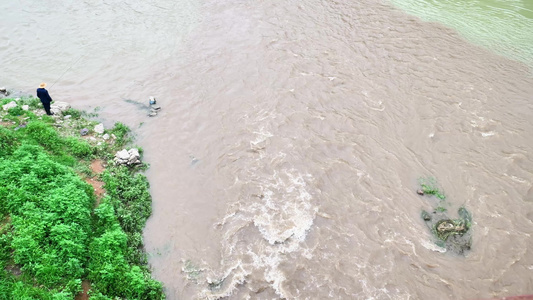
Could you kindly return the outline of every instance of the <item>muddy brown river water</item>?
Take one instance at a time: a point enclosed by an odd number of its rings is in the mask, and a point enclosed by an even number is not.
[[[0,10],[7,14],[0,22],[1,85],[32,92],[40,81],[48,81],[53,99],[71,102],[74,106],[92,111],[96,108],[108,127],[115,121],[125,122],[137,132],[137,143],[144,148],[153,199],[153,214],[143,235],[155,277],[164,283],[168,299],[475,299],[533,293],[533,76],[528,66],[471,44],[451,29],[410,16],[384,1],[276,1],[208,0],[200,4],[192,1],[24,1],[1,2]],[[418,177],[434,176],[446,194],[451,214],[463,205],[473,214],[472,249],[465,257],[452,255],[436,245],[420,216],[421,209],[429,209],[434,201],[416,194]],[[164,110],[155,118],[147,118],[145,112],[124,99],[145,103],[152,94]]]

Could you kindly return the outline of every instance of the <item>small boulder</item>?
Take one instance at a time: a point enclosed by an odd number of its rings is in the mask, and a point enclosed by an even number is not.
[[[127,161],[128,160],[130,156],[129,152],[125,149],[119,151],[115,154],[115,158],[121,160]]]
[[[128,152],[130,156],[128,160],[128,164],[136,164],[140,163],[140,155],[137,148],[133,148],[128,151]]]
[[[139,164],[141,163],[140,156],[138,149],[134,148],[133,148],[129,150],[124,149],[116,153],[114,158],[115,164],[120,165],[125,165],[129,166]]]
[[[2,106],[3,110],[7,111],[8,110],[11,108],[17,107],[17,103],[14,101],[12,101]]]
[[[108,135],[107,133],[103,135],[103,139],[106,140],[108,140],[110,138],[109,133]]]
[[[80,130],[80,135],[83,136],[87,135],[89,131],[87,128],[84,128]]]
[[[104,132],[104,125],[101,123],[99,124],[94,127],[94,131],[99,134],[103,134]]]
[[[29,105],[23,105],[22,108],[24,111],[28,111],[29,109]]]
[[[10,91],[9,91],[4,87],[0,87],[0,98],[4,97],[5,95],[6,97],[9,96],[11,94]]]
[[[51,110],[54,114],[58,114],[71,108],[71,105],[68,103],[67,102],[55,101],[51,106],[50,108]]]
[[[67,115],[63,117],[65,118],[63,119],[67,120],[71,118],[72,116],[71,115]]]

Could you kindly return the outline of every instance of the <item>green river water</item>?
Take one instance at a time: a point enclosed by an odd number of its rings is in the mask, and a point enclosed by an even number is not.
[[[394,4],[409,13],[417,16],[426,21],[441,23],[456,30],[469,41],[487,48],[499,54],[523,62],[533,69],[533,0],[390,0]]]

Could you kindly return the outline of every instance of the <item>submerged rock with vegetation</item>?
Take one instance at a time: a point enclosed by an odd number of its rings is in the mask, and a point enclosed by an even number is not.
[[[416,192],[420,195],[425,195],[434,196],[438,202],[433,204],[434,207],[432,211],[422,210],[421,215],[422,218],[435,237],[435,243],[439,246],[453,253],[463,255],[471,248],[471,224],[472,220],[471,215],[465,207],[460,207],[457,212],[459,218],[453,218],[449,217],[447,208],[446,197],[442,190],[438,188],[435,179],[431,178],[421,178],[420,183],[421,188]]]
[[[39,100],[30,97],[19,99],[0,99],[1,106],[14,101],[17,105],[0,111],[0,245],[0,299],[86,299],[88,295],[92,299],[165,299],[161,283],[152,279],[143,247],[142,230],[151,212],[151,198],[146,177],[139,172],[147,167],[143,164],[128,166],[115,165],[113,161],[115,152],[131,142],[129,129],[120,122],[103,134],[88,130],[87,135],[81,136],[80,129],[93,128],[95,123],[84,118],[82,112],[69,108],[52,116],[42,115],[42,107]],[[96,172],[91,166],[96,161],[101,162],[107,169]],[[94,182],[100,182],[106,191],[96,196]],[[104,134],[114,137],[104,139]]]

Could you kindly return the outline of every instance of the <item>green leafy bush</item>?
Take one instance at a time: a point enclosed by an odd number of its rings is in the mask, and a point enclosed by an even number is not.
[[[108,195],[113,199],[112,203],[117,214],[121,226],[126,233],[141,232],[145,225],[147,219],[151,213],[151,197],[148,191],[149,185],[145,176],[139,173],[134,174],[126,167],[109,168],[103,175],[103,178]]]
[[[95,148],[90,145],[87,141],[72,137],[64,138],[64,142],[67,147],[69,153],[70,153],[74,156],[80,158],[87,158],[91,156],[91,155],[95,153]]]
[[[29,97],[31,98],[23,98],[23,103],[29,106],[29,107],[33,109],[42,108],[42,104],[40,100],[37,98]]]
[[[8,114],[12,116],[20,116],[24,114],[25,112],[20,106],[16,106],[16,107],[11,108],[8,110]]]
[[[74,119],[76,120],[81,118],[82,112],[78,110],[71,108],[68,109],[62,112],[62,115],[65,116],[69,115]]]
[[[125,125],[122,123],[118,122],[116,123],[115,123],[114,127],[111,131],[111,133],[115,135],[117,140],[117,143],[121,145],[128,143],[131,140],[128,137],[129,132],[130,134],[130,129]]]
[[[18,148],[10,158],[2,160],[0,164],[0,181],[6,184],[0,189],[0,197],[3,201],[0,208],[3,213],[11,215],[13,231],[10,246],[13,250],[13,260],[25,274],[33,277],[38,284],[61,290],[66,288],[67,297],[72,297],[74,292],[73,288],[79,284],[85,271],[85,264],[91,229],[91,211],[94,201],[91,188],[68,168],[54,161],[38,146],[25,144]],[[14,286],[13,295],[17,294],[17,286]]]
[[[108,194],[94,210],[95,197],[92,186],[85,183],[76,173],[90,173],[87,162],[79,163],[78,159],[92,158],[96,153],[96,149],[84,140],[76,137],[62,137],[52,125],[54,119],[44,115],[39,121],[32,112],[26,112],[26,127],[19,127],[16,131],[0,126],[0,212],[0,299],[72,299],[81,289],[82,280],[91,279],[91,299],[165,299],[161,283],[151,278],[143,248],[142,230],[151,212],[151,202],[146,177],[126,167],[109,168],[103,176]],[[120,139],[115,145],[123,145],[128,139],[129,129],[120,122],[112,131]],[[23,120],[19,117],[8,115],[17,123]]]
[[[16,136],[13,131],[9,130],[2,126],[0,126],[0,157],[5,157],[9,155],[15,150],[18,145],[18,141]]]
[[[12,98],[3,98],[5,99],[0,99],[0,105],[4,105],[13,101],[15,100]]]
[[[40,145],[57,156],[59,161],[63,161],[66,165],[73,166],[73,159],[70,157],[63,157],[71,155],[78,158],[89,158],[96,152],[95,147],[91,146],[88,142],[82,139],[74,137],[70,137],[62,138],[52,126],[41,121],[32,121],[27,124],[26,128],[19,130],[24,136],[24,138],[27,142]]]
[[[145,176],[141,174],[135,174],[126,167],[111,167],[102,176],[108,196],[95,211],[96,222],[98,228],[107,228],[106,232],[99,230],[99,235],[94,240],[91,246],[90,278],[98,283],[97,289],[107,295],[112,295],[129,299],[164,299],[161,284],[151,278],[149,270],[145,267],[138,267],[146,264],[146,255],[142,249],[142,230],[151,212],[151,197],[147,190],[149,186]],[[123,289],[121,282],[130,282],[129,289]]]
[[[63,143],[59,135],[56,130],[47,124],[40,121],[30,122],[25,129],[25,131],[27,138],[42,146],[46,149],[50,151],[56,152],[60,152],[63,145]]]
[[[112,199],[107,197],[95,211],[96,225],[98,223],[99,233],[94,239],[90,246],[90,250],[89,279],[93,282],[96,289],[100,292],[106,295],[119,297],[129,299],[142,299],[151,300],[164,299],[161,284],[151,278],[148,270],[131,264],[126,257],[129,250],[127,246],[128,240],[128,236],[121,227],[115,214],[113,207],[109,202]]]

